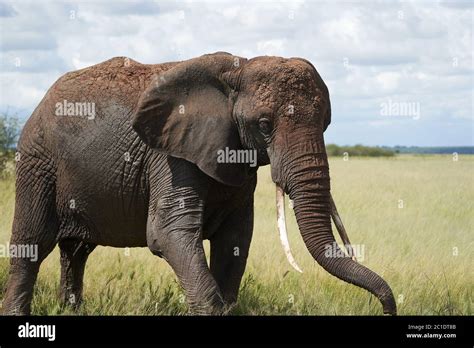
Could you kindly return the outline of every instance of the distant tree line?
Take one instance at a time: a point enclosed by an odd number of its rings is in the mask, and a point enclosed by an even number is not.
[[[391,157],[395,155],[395,151],[387,148],[366,146],[360,145],[360,144],[352,146],[341,146],[334,144],[327,144],[326,149],[328,156],[344,156],[346,152],[350,156],[357,156],[380,157]]]
[[[16,149],[16,145],[21,128],[17,115],[9,115],[8,112],[2,112],[0,115],[0,176],[10,175],[13,171],[13,159],[15,155]]]
[[[406,146],[395,146],[390,148],[397,153],[406,154],[451,154],[455,153],[462,154],[474,154],[474,146],[455,146],[433,147]]]

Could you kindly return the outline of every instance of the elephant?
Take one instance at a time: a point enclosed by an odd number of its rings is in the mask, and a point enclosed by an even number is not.
[[[291,199],[299,230],[307,249],[318,264],[335,277],[367,290],[378,298],[385,314],[396,315],[396,306],[391,288],[380,276],[359,263],[337,246],[331,227],[332,216],[349,251],[351,246],[331,197],[329,169],[323,134],[332,120],[328,89],[313,65],[306,59],[264,56],[247,59],[223,51],[187,60],[157,64],[142,64],[129,58],[117,57],[87,68],[67,73],[55,82],[25,124],[18,143],[19,159],[16,164],[16,193],[11,245],[37,245],[38,256],[35,262],[25,257],[12,257],[2,310],[4,314],[30,315],[33,289],[41,263],[57,244],[60,250],[60,295],[62,300],[76,308],[81,302],[85,264],[89,255],[97,245],[116,247],[148,247],[153,254],[162,258],[172,267],[185,293],[190,313],[196,315],[229,315],[237,300],[239,288],[245,269],[253,231],[254,211],[254,194],[259,166],[271,165],[271,178],[276,185],[279,227],[286,254],[293,266],[297,268],[288,245],[282,212],[285,193]],[[205,239],[210,240],[210,262],[208,266],[203,245]],[[329,245],[344,254],[336,257],[326,254]]]

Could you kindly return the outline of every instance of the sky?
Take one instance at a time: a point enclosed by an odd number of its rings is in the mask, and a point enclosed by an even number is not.
[[[473,77],[473,23],[474,13],[472,1],[193,1],[8,1],[0,0],[0,111],[18,115],[25,121],[53,83],[66,72],[86,67],[117,56],[126,56],[143,63],[156,63],[189,59],[203,54],[222,51],[249,58],[265,55],[305,58],[312,62],[329,88],[332,108],[332,122],[325,134],[326,143],[345,145],[474,146]]]

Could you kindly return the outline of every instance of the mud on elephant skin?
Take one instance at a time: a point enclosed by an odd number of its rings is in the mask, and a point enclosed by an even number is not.
[[[290,261],[296,268],[285,235],[282,199],[285,193],[294,201],[294,210],[303,240],[314,259],[332,275],[369,291],[381,301],[384,313],[397,314],[392,290],[381,277],[349,257],[330,257],[324,251],[335,242],[331,229],[331,214],[347,248],[349,242],[330,195],[330,177],[323,135],[331,120],[331,113],[328,89],[312,64],[301,58],[257,57],[249,60],[221,52],[184,61],[151,65],[141,64],[127,58],[115,58],[91,67],[65,74],[51,87],[24,127],[18,146],[21,159],[17,162],[16,201],[11,244],[38,245],[38,259],[35,263],[26,258],[13,258],[2,309],[4,314],[29,314],[35,280],[41,263],[58,243],[61,254],[61,298],[74,307],[81,303],[85,262],[96,245],[119,247],[147,247],[170,264],[185,292],[191,314],[224,314],[237,299],[239,287],[245,268],[253,230],[253,198],[258,167],[270,164],[273,180],[277,186],[281,238]],[[216,159],[223,151],[256,155],[256,162]],[[210,266],[206,262],[202,239],[209,239],[211,247]],[[239,257],[234,256],[234,248],[239,248]]]

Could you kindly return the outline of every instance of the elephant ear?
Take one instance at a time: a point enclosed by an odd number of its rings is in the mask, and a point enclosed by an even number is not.
[[[218,53],[211,55],[207,55],[181,63],[161,74],[155,76],[141,97],[132,121],[133,128],[144,142],[152,148],[158,151],[174,157],[182,158],[195,164],[204,172],[216,180],[227,185],[240,186],[244,183],[250,171],[248,164],[236,163],[218,163],[218,156],[221,151],[242,149],[238,129],[232,117],[233,102],[229,96],[232,92],[230,88],[221,78],[223,73],[238,69],[239,64],[245,60],[228,54]]]

